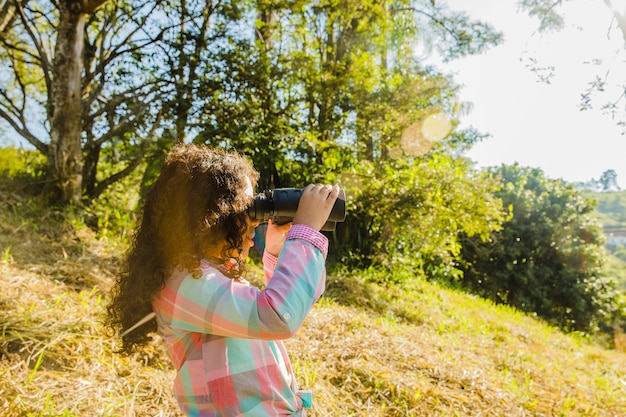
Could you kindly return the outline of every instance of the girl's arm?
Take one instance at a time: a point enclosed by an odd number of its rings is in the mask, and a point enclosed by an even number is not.
[[[323,292],[325,281],[325,258],[327,247],[327,239],[316,231],[301,225],[294,225],[288,233],[284,247],[276,263],[273,276],[264,290],[242,284],[223,275],[215,268],[207,264],[203,268],[203,277],[195,279],[189,275],[179,277],[170,281],[155,303],[161,315],[160,319],[170,323],[173,330],[207,333],[230,337],[270,339],[284,339],[290,337],[295,333],[314,304]]]

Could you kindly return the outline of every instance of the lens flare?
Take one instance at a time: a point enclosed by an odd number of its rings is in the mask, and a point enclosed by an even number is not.
[[[451,123],[448,117],[443,113],[436,113],[427,117],[424,121],[422,127],[422,133],[425,138],[432,141],[437,141],[442,139],[447,136],[451,129]]]
[[[340,186],[345,192],[347,196],[346,198],[351,199],[351,195],[354,190],[358,190],[362,189],[363,185],[361,178],[357,175],[352,173],[344,173],[346,172],[340,174],[337,178],[337,182]]]
[[[429,151],[433,144],[431,141],[424,138],[421,131],[422,123],[414,123],[404,130],[401,136],[400,143],[402,148],[406,154],[414,156],[419,156],[423,155]]]
[[[421,156],[427,153],[434,145],[438,141],[446,137],[451,129],[451,122],[445,114],[441,113],[434,113],[426,118],[424,121],[415,123],[406,128],[402,134],[400,140],[401,147],[405,153],[414,156]]]

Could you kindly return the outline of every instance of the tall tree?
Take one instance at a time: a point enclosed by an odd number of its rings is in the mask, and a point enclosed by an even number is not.
[[[126,147],[140,142],[141,128],[151,125],[154,131],[157,112],[148,111],[151,101],[160,86],[141,72],[147,68],[142,63],[149,54],[149,48],[161,34],[141,31],[159,2],[109,2],[105,0],[46,2],[24,1],[12,2],[19,16],[10,22],[0,38],[1,45],[0,56],[9,71],[0,84],[0,116],[9,122],[15,131],[48,157],[48,181],[58,202],[65,203],[79,203],[84,194],[91,198],[97,196],[107,185],[128,174],[141,161],[142,152],[127,153],[126,165],[99,181],[96,176],[101,147],[115,144]],[[43,109],[47,110],[44,118],[35,116]]]
[[[501,39],[489,26],[469,21],[467,17],[426,1],[301,1],[294,2],[259,1],[255,3],[254,32],[245,33],[223,48],[221,62],[228,70],[213,74],[207,82],[220,84],[224,89],[203,88],[207,121],[202,137],[208,141],[222,136],[228,129],[227,142],[232,144],[235,139],[255,157],[275,140],[279,140],[284,151],[270,154],[279,161],[286,156],[298,162],[298,172],[291,172],[292,178],[318,179],[328,172],[341,170],[368,154],[370,158],[386,153],[404,129],[429,112],[454,110],[454,88],[450,79],[422,66],[410,49],[423,38],[423,33],[433,30],[432,39],[439,39],[449,58],[480,51]],[[243,119],[250,129],[244,131],[234,123]]]
[[[614,191],[619,191],[620,188],[617,182],[617,174],[614,170],[610,169],[603,172],[599,180],[603,192]]]
[[[56,41],[52,63],[49,91],[49,105],[50,141],[48,149],[49,173],[50,179],[54,185],[59,201],[63,203],[70,202],[78,203],[82,196],[82,121],[83,110],[82,103],[82,84],[85,24],[88,17],[108,0],[92,0],[81,2],[67,0],[58,2],[59,19],[57,28]]]

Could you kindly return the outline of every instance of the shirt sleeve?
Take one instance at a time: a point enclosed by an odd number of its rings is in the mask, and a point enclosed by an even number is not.
[[[328,250],[328,239],[321,233],[307,226],[301,224],[297,224],[291,227],[286,237],[286,240],[295,239],[302,239],[308,241],[320,250],[321,250],[325,260],[326,259]],[[278,260],[277,256],[273,255],[266,251],[264,251],[262,260],[266,284],[270,280],[274,272]]]
[[[314,304],[323,293],[325,282],[325,259],[327,248],[327,239],[317,232],[302,225],[294,225],[288,233],[283,249],[273,265],[264,265],[271,268],[271,277],[264,290],[249,286],[226,277],[213,267],[203,268],[203,275],[199,280],[187,275],[177,283],[168,284],[162,292],[160,302],[162,313],[170,316],[171,326],[176,329],[239,338],[284,339],[293,336]]]

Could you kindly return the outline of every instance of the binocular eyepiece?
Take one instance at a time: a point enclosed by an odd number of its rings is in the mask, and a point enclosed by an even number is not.
[[[299,201],[303,192],[303,188],[277,188],[277,189],[265,191],[257,196],[248,210],[249,217],[260,222],[265,222],[271,219],[276,224],[284,224],[292,221],[298,207]],[[335,230],[337,222],[344,222],[346,215],[346,199],[344,190],[340,190],[339,195],[333,207],[326,223],[321,230],[327,231],[331,231]]]

